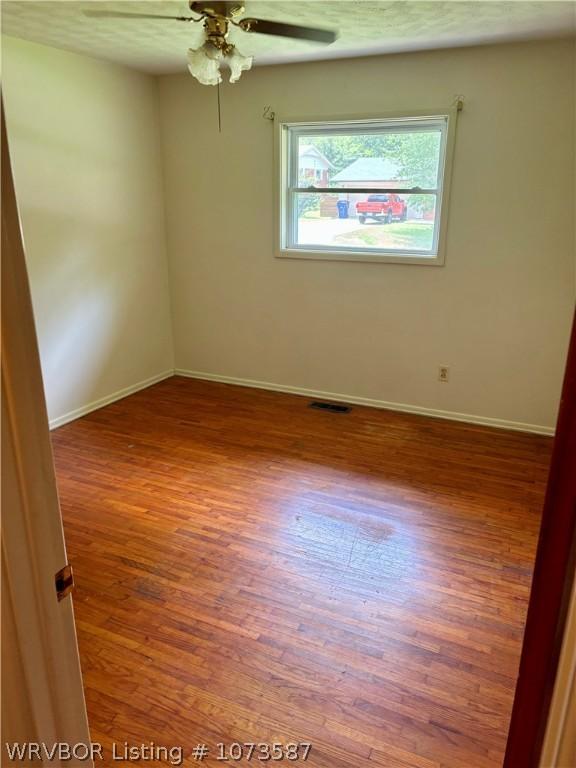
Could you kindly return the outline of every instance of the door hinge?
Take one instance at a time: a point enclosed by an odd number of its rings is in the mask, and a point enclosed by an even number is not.
[[[55,584],[58,601],[60,601],[66,597],[74,589],[74,579],[72,567],[68,564],[55,574]]]

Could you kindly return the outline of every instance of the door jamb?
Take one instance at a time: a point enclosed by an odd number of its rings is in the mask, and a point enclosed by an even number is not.
[[[568,354],[549,476],[543,510],[518,678],[503,768],[536,768],[539,764],[559,660],[573,584],[576,559],[576,318],[575,314]]]
[[[1,111],[2,323],[2,458],[3,472],[2,495],[2,592],[10,611],[10,645],[3,662],[19,667],[21,684],[16,691],[2,689],[4,709],[10,709],[9,728],[3,728],[2,755],[6,740],[14,736],[10,728],[30,741],[51,745],[61,743],[89,745],[90,741],[71,597],[58,601],[54,577],[67,561],[56,484],[34,319],[18,211],[11,169],[3,106]],[[67,765],[93,766],[93,761],[73,758]]]

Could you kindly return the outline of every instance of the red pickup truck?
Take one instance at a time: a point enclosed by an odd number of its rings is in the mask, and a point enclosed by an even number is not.
[[[368,197],[366,201],[361,201],[356,204],[356,208],[358,219],[361,224],[365,223],[367,218],[371,218],[384,223],[390,223],[394,221],[405,221],[407,214],[407,203],[397,195],[391,193],[389,194],[373,194]]]

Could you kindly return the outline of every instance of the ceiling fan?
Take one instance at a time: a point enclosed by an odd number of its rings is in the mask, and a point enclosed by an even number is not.
[[[98,10],[85,10],[84,15],[91,17],[133,19],[157,19],[196,23],[203,22],[205,33],[205,42],[199,49],[188,49],[188,70],[201,84],[216,85],[221,82],[220,63],[226,63],[231,71],[230,82],[236,82],[240,77],[242,71],[250,69],[254,58],[242,55],[234,45],[227,40],[231,25],[245,32],[280,36],[329,44],[336,40],[337,34],[331,30],[310,27],[246,17],[240,18],[245,10],[244,4],[239,0],[224,2],[209,0],[196,1],[189,0],[190,10],[198,16],[171,16]]]

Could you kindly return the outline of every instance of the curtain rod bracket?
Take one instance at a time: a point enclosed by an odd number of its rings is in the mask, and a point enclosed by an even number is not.
[[[271,108],[269,105],[264,107],[264,109],[262,117],[267,120],[274,121],[275,117],[275,113]]]

